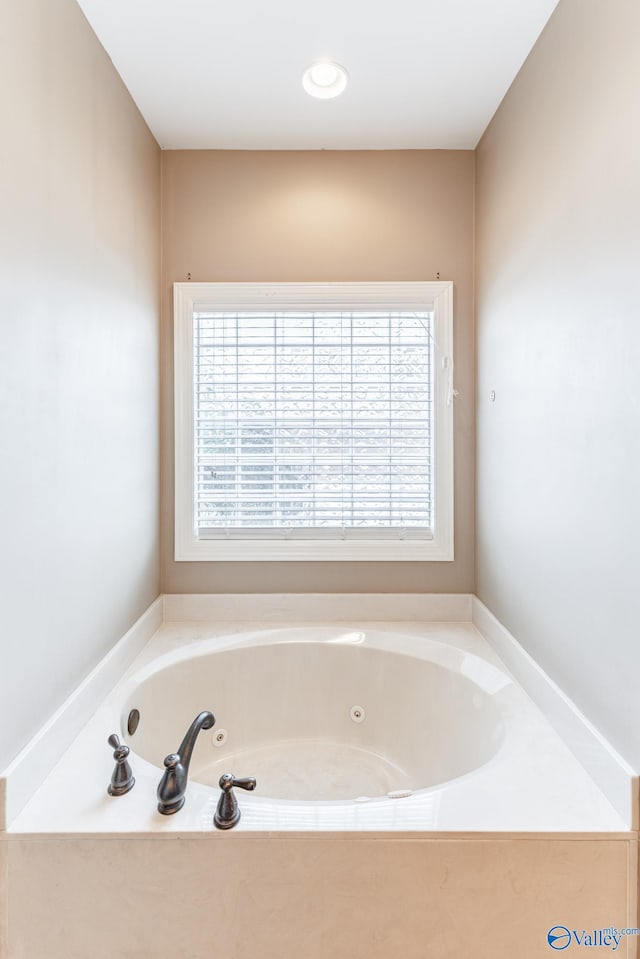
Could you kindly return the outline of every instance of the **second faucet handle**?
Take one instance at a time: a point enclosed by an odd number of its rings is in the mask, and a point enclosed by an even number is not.
[[[220,777],[219,786],[222,791],[214,817],[214,825],[219,829],[229,829],[236,825],[241,815],[239,806],[232,788],[236,787],[251,791],[256,788],[256,779],[252,777],[237,779],[231,774],[226,773]]]
[[[237,787],[251,791],[256,788],[257,782],[255,778],[251,777],[236,779],[230,774],[226,774],[221,777],[219,784],[221,789],[229,789],[233,787]],[[232,780],[228,785],[228,779]]]
[[[135,783],[131,768],[127,758],[129,754],[130,750],[128,746],[121,743],[118,735],[114,733],[108,739],[108,743],[114,750],[113,757],[116,763],[108,789],[109,795],[116,797],[124,795],[132,789]]]

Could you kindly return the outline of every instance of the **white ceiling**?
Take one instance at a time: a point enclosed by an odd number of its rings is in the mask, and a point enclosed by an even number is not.
[[[161,146],[170,149],[326,149],[474,148],[501,100],[559,0],[359,0],[106,0],[77,0]],[[300,76],[313,59],[331,57],[347,68],[351,79],[345,94],[333,100],[314,100],[303,91]]]

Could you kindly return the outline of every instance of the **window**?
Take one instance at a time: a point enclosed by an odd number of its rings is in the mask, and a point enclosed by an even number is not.
[[[176,560],[453,560],[453,442],[452,283],[415,283],[275,284],[182,283],[174,285],[176,473]]]

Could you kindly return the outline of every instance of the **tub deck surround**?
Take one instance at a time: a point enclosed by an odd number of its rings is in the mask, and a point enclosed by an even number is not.
[[[267,624],[361,622],[364,618],[368,623],[383,622],[466,622],[472,621],[473,599],[471,594],[462,593],[448,594],[349,593],[341,594],[164,594],[163,599],[163,622],[215,622]]]
[[[639,796],[638,777],[530,658],[517,642],[471,594],[298,594],[232,595],[163,595],[149,609],[58,710],[10,766],[0,776],[0,833],[6,823],[12,823],[74,738],[89,720],[96,706],[121,677],[124,670],[163,620],[167,628],[171,622],[184,621],[190,625],[210,621],[209,625],[233,633],[259,625],[337,623],[359,622],[364,609],[371,623],[386,621],[386,629],[396,622],[401,630],[424,623],[463,623],[471,620],[520,680],[525,689],[598,784],[626,824],[637,827]]]
[[[288,625],[256,633],[255,624],[165,623],[138,656],[124,678],[101,705],[11,827],[7,837],[51,836],[197,836],[217,841],[275,832],[293,835],[395,834],[404,838],[423,836],[545,836],[633,838],[633,833],[535,707],[506,672],[493,651],[471,623],[393,623],[329,625],[322,627]],[[208,763],[219,757],[211,737],[222,724],[222,716],[194,757],[185,806],[176,816],[164,817],[157,813],[155,793],[162,767],[137,755],[134,735],[130,759],[136,779],[135,788],[123,798],[108,797],[106,790],[112,770],[112,751],[106,741],[110,733],[124,734],[123,725],[134,695],[162,667],[179,666],[195,656],[203,657],[267,646],[277,640],[284,645],[295,634],[299,640],[344,650],[357,645],[365,650],[384,651],[449,668],[455,665],[460,675],[482,687],[502,717],[503,733],[495,749],[466,771],[399,799],[299,802],[261,795],[259,779],[256,794],[239,793],[243,818],[231,834],[221,834],[211,825],[219,790],[197,780]],[[176,748],[185,730],[177,727],[163,735],[155,748],[165,755]],[[239,776],[255,774],[236,756],[229,771]],[[216,702],[193,703],[193,716],[202,708],[217,710]],[[176,698],[188,683],[177,673]]]
[[[526,651],[515,638],[477,597],[473,597],[472,604],[473,623],[498,654],[502,662],[533,701],[590,775],[625,821],[635,829],[640,828],[640,783],[636,773]]]

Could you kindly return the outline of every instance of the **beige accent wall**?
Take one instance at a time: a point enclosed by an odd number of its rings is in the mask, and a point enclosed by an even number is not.
[[[640,566],[640,4],[634,0],[562,0],[481,141],[477,151],[477,336],[478,364],[477,593],[487,605],[636,769],[640,769],[640,698],[638,684],[638,596]]]
[[[91,668],[158,595],[158,367],[160,151],[100,44],[73,0],[16,0],[0,4],[0,429],[1,443],[0,498],[0,770],[5,766]]]
[[[463,592],[473,590],[474,414],[472,271],[473,213],[473,155],[472,151],[306,152],[166,151],[163,155],[163,330],[162,583],[164,592]],[[172,283],[178,281],[333,281],[432,280],[438,276],[455,283],[455,358],[459,395],[455,412],[455,561],[451,563],[175,563],[173,559],[173,450]]]

